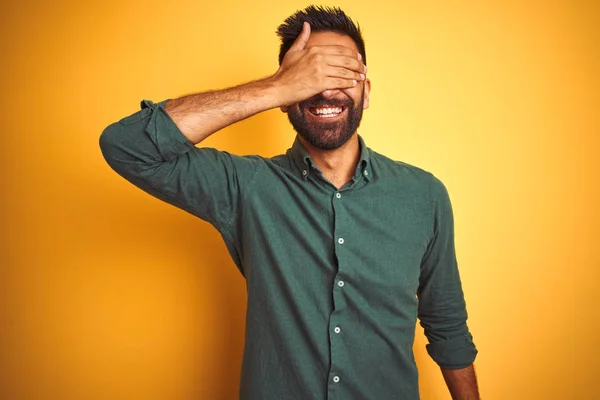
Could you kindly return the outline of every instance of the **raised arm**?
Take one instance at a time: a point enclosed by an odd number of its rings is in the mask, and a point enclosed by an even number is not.
[[[184,135],[195,145],[215,132],[229,125],[266,110],[298,103],[328,89],[338,89],[354,87],[364,71],[364,66],[359,60],[359,55],[350,49],[339,46],[316,46],[305,50],[305,45],[310,35],[310,25],[305,23],[302,31],[285,56],[277,73],[272,77],[220,91],[213,91],[186,96],[170,101],[166,104],[166,110]]]
[[[242,182],[234,176],[237,171],[245,171],[245,181],[251,178],[251,171],[255,170],[247,161],[225,153],[209,150],[201,151],[194,146],[212,134],[231,124],[266,110],[298,103],[328,89],[341,89],[355,86],[358,79],[364,79],[365,67],[355,50],[342,46],[305,46],[310,36],[310,25],[305,23],[302,31],[285,56],[279,69],[273,76],[227,89],[194,94],[155,104],[148,101],[142,102],[142,110],[108,126],[100,136],[100,147],[109,165],[123,177],[150,193],[196,214],[201,217],[218,217],[215,212],[227,211],[225,206],[218,210],[200,210],[193,203],[211,193],[231,189],[225,196],[235,197],[237,187],[235,182],[228,187],[224,184],[226,180]],[[220,197],[217,202],[222,206],[230,200]],[[245,168],[236,168],[243,163]]]
[[[143,101],[141,110],[108,126],[100,136],[100,146],[107,163],[124,178],[152,195],[189,212],[213,224],[226,238],[231,237],[238,206],[256,175],[260,162],[256,157],[241,157],[213,149],[194,146],[210,135],[229,125],[266,110],[298,103],[328,89],[342,89],[354,86],[365,68],[355,50],[341,46],[305,46],[310,34],[310,26],[306,22],[303,30],[285,56],[279,69],[273,76],[223,90],[200,93],[158,103]]]

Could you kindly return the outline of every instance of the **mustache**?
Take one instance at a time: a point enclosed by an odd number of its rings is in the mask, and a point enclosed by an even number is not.
[[[321,97],[322,98],[312,99],[306,100],[299,103],[299,107],[302,109],[306,109],[310,107],[335,106],[339,107],[343,107],[352,109],[354,106],[354,102],[351,98],[343,99],[328,99]]]

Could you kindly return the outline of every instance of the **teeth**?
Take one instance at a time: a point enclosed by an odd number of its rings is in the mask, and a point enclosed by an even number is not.
[[[334,108],[319,108],[315,109],[315,114],[323,115],[324,114],[338,114],[342,112],[342,108],[336,107]]]

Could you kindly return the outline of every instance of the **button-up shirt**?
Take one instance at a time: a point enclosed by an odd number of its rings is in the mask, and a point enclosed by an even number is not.
[[[352,180],[338,189],[324,177],[298,138],[286,153],[275,157],[239,156],[209,148],[198,148],[183,135],[164,109],[166,102],[156,103],[144,100],[140,111],[108,126],[99,139],[104,158],[114,170],[139,188],[212,224],[220,233],[235,264],[245,279],[248,297],[244,351],[239,396],[241,400],[366,400],[419,399],[418,376],[412,349],[417,317],[428,339],[427,352],[443,368],[458,369],[472,365],[477,352],[466,323],[467,313],[455,253],[452,209],[446,187],[430,173],[402,162],[394,161],[368,148],[360,136],[360,158]]]

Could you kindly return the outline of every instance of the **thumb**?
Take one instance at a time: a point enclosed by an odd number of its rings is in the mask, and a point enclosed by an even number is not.
[[[303,27],[301,32],[292,45],[289,50],[290,51],[296,51],[304,49],[305,45],[309,38],[311,32],[310,25],[308,22],[304,22]]]

